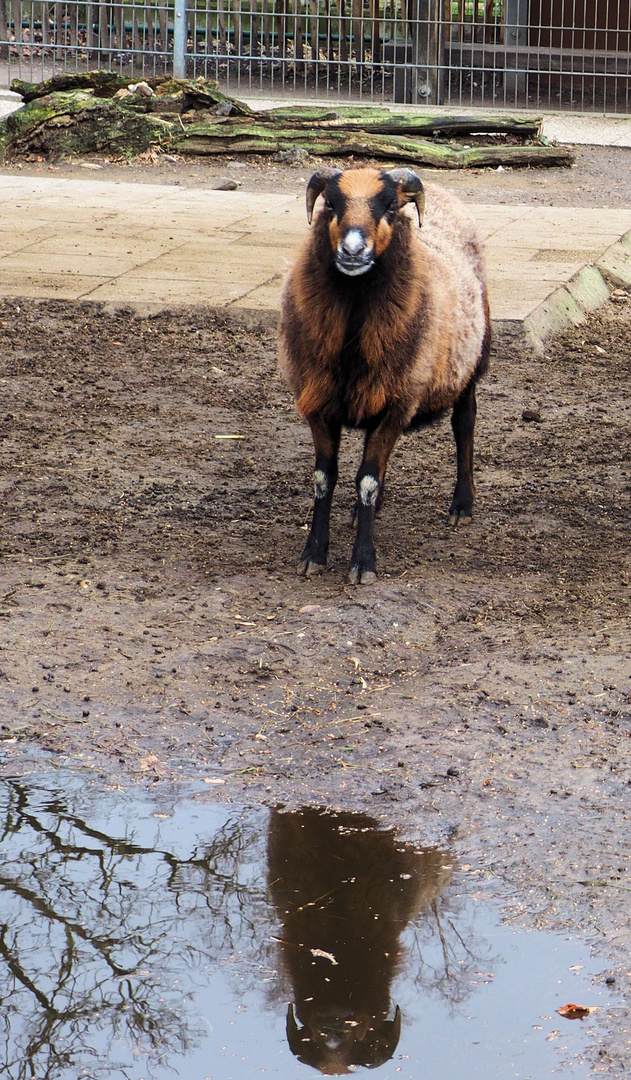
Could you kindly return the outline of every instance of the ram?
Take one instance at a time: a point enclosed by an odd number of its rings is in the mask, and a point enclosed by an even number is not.
[[[376,578],[374,519],[383,497],[385,473],[391,453],[401,433],[425,425],[451,408],[457,455],[457,480],[449,513],[451,524],[469,523],[474,509],[473,446],[476,411],[475,384],[488,367],[490,324],[483,252],[470,214],[454,196],[436,185],[423,186],[419,177],[409,169],[384,170],[360,165],[346,170],[321,169],[312,176],[306,189],[307,217],[311,224],[315,202],[321,194],[325,203],[283,287],[279,333],[279,360],[301,414],[310,424],[315,450],[313,523],[299,564],[303,574],[312,575],[326,568],[331,502],[338,475],[337,459],[343,426],[365,430],[364,455],[356,477],[356,536],[349,571],[349,582],[368,584]],[[407,204],[415,204],[418,218],[411,216]]]

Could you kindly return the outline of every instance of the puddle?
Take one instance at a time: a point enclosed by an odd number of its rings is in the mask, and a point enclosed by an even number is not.
[[[598,1011],[584,1021],[564,1021],[555,1011],[566,1002],[614,1008],[617,1002],[591,978],[604,966],[591,960],[584,942],[503,926],[501,903],[481,891],[478,876],[457,869],[449,852],[409,845],[362,815],[334,815],[309,809],[298,813],[207,805],[193,797],[97,791],[74,777],[60,778],[57,791],[46,781],[0,780],[0,1057],[5,1078],[137,1080],[249,1080],[260,1075],[290,1079],[371,1070],[382,1080],[543,1078],[559,1072],[577,1079],[591,1075],[583,1053],[599,1036]]]

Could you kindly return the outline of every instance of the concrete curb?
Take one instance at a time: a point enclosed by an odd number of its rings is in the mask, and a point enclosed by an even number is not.
[[[543,354],[546,341],[555,334],[569,327],[578,325],[585,320],[588,314],[601,306],[609,299],[612,287],[631,287],[631,230],[606,250],[597,263],[587,265],[579,271],[563,286],[555,290],[537,309],[524,319],[523,330],[527,341],[539,355]]]

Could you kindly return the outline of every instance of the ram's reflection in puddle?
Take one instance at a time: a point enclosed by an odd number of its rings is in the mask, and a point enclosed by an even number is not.
[[[332,814],[312,808],[294,813],[271,813],[268,843],[268,887],[282,926],[279,947],[292,1001],[287,1012],[287,1038],[292,1051],[299,1060],[327,1074],[348,1073],[353,1066],[377,1067],[392,1057],[400,1040],[401,1010],[390,998],[392,981],[400,966],[401,935],[414,915],[433,908],[437,919],[436,900],[452,876],[451,856],[433,848],[417,849],[398,840],[393,832],[379,831],[375,820],[359,814]]]

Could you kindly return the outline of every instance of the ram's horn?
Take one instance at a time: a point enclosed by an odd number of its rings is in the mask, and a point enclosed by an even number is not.
[[[422,225],[425,203],[425,196],[422,183],[420,179],[416,173],[409,169],[397,169],[388,171],[387,175],[394,181],[403,197],[404,204],[412,201],[416,204],[420,226]]]
[[[313,209],[318,196],[324,191],[330,180],[337,176],[341,175],[342,170],[329,168],[325,168],[317,171],[311,177],[308,183],[306,191],[306,197],[307,217],[309,224],[311,224],[313,215]]]

